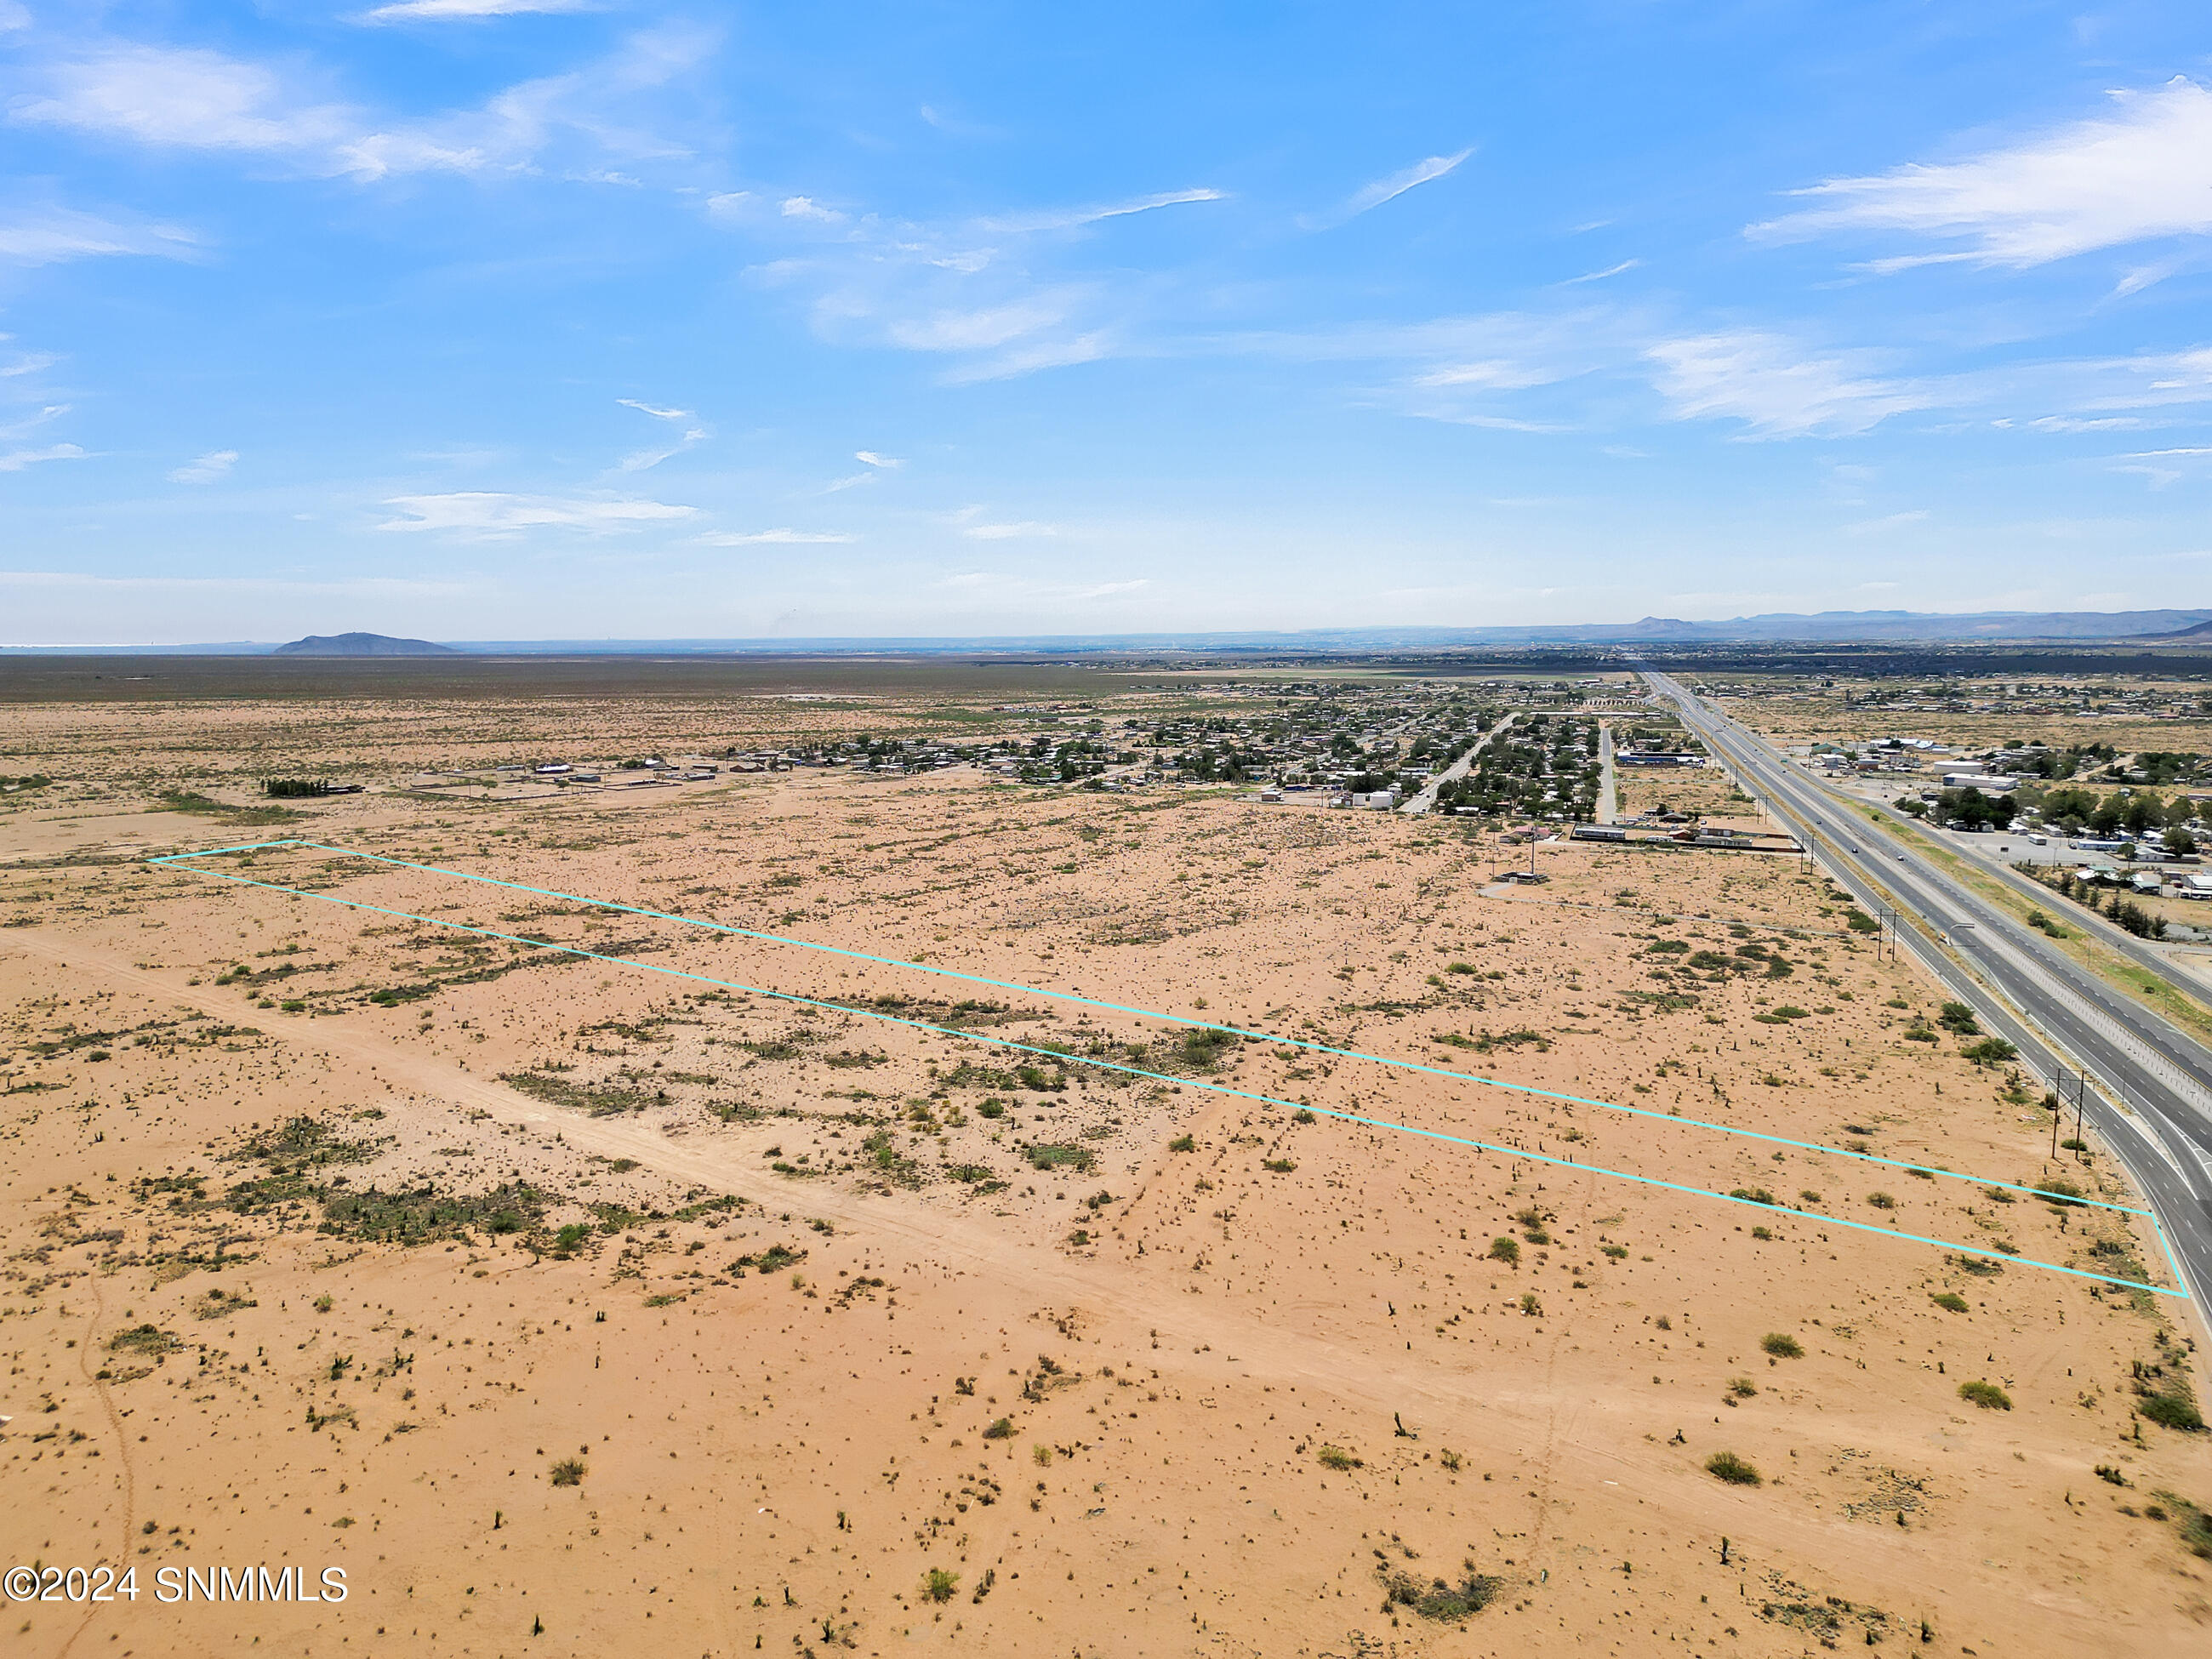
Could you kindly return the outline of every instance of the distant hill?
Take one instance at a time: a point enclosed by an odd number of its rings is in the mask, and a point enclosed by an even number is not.
[[[372,633],[354,632],[329,636],[309,636],[276,647],[272,654],[325,658],[428,657],[453,656],[465,654],[450,647],[421,640],[387,636]]]
[[[1930,613],[1895,611],[1768,614],[1717,621],[1646,617],[1636,622],[1543,625],[1395,626],[1276,631],[955,637],[466,641],[470,651],[490,654],[895,653],[1153,651],[1340,652],[1438,650],[1472,646],[1663,645],[1692,646],[1757,643],[1966,643],[1978,641],[2102,641],[2202,638],[2212,634],[2212,611],[2176,609],[2120,612],[2016,612]]]

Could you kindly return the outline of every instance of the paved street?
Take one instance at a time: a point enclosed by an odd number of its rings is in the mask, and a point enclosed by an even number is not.
[[[2089,1097],[2088,1122],[2125,1164],[2163,1222],[2186,1288],[2199,1297],[2212,1284],[2212,1050],[2075,965],[2042,937],[1951,879],[1933,860],[1856,819],[1864,805],[1837,798],[1746,727],[1710,708],[1669,677],[1654,672],[1644,676],[1752,792],[1802,839],[1837,881],[1876,915],[1886,906],[1916,915],[1950,948],[1948,955],[1905,927],[1899,937],[1952,994],[1975,1007],[1989,1027],[2018,1046],[2026,1062],[2049,1081],[2067,1069],[2083,1068],[2124,1105]]]

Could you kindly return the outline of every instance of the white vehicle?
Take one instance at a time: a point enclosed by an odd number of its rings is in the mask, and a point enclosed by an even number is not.
[[[2034,846],[2048,846],[2048,837],[2041,834],[2031,834],[2027,836],[2027,842]]]

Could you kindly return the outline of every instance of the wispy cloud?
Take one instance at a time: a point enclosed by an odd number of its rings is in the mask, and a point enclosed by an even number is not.
[[[991,541],[1029,538],[1054,536],[1059,533],[1056,527],[1049,524],[1035,521],[978,522],[963,525],[960,533],[973,539]]]
[[[606,496],[562,497],[489,492],[450,492],[392,497],[383,503],[397,514],[377,526],[389,532],[447,532],[471,539],[511,539],[535,529],[559,529],[592,535],[629,533],[648,526],[696,517],[696,507],[642,499]]]
[[[940,380],[951,385],[1006,379],[1102,359],[1125,349],[1138,318],[1172,283],[1117,268],[1091,275],[1065,274],[1064,262],[1085,238],[1054,238],[1061,233],[1166,209],[1225,200],[1219,190],[1194,186],[1109,203],[1036,210],[928,223],[890,218],[858,209],[824,210],[815,198],[742,190],[710,194],[703,204],[712,222],[776,246],[780,255],[749,268],[748,278],[761,288],[805,292],[814,331],[832,343],[934,355],[947,359]]]
[[[709,434],[705,428],[696,428],[686,430],[680,441],[672,445],[635,452],[623,457],[617,465],[617,470],[625,472],[635,472],[649,470],[696,446]]]
[[[387,119],[327,94],[313,76],[205,49],[106,42],[47,65],[40,87],[13,101],[11,118],[155,147],[258,155],[313,176],[349,176],[363,182],[422,173],[488,173],[527,170],[565,137],[594,156],[611,155],[631,160],[684,154],[619,114],[627,109],[647,119],[668,83],[712,50],[712,37],[674,26],[636,33],[610,56],[585,70],[517,83],[480,106],[424,119]],[[568,176],[592,178],[605,170],[581,167]]]
[[[1757,436],[1776,438],[1863,433],[1894,414],[1935,406],[1942,399],[1928,388],[1875,374],[1872,353],[1815,351],[1776,332],[1744,331],[1664,340],[1649,346],[1644,354],[1656,369],[1656,382],[1676,419],[1727,418],[1741,421]]]
[[[1201,187],[1153,194],[1116,204],[1051,210],[978,220],[975,228],[989,234],[1022,234],[1073,228],[1171,206],[1225,200],[1225,193],[1215,189]]]
[[[417,21],[471,21],[530,14],[568,14],[593,9],[581,0],[400,0],[355,15],[351,21],[368,24]]]
[[[1559,286],[1572,286],[1603,281],[1639,267],[1643,262],[1639,258],[1630,258],[1605,269],[1565,279]]]
[[[1339,225],[1383,204],[1419,186],[1449,175],[1473,154],[1472,146],[1451,155],[1433,155],[1399,172],[1372,181],[1352,194],[1334,212],[1307,222],[1315,228]]]
[[[886,457],[871,450],[854,451],[854,459],[872,468],[884,469],[896,469],[906,464],[903,459]]]
[[[115,256],[153,256],[185,259],[197,252],[197,239],[190,231],[171,225],[143,221],[128,222],[108,216],[52,206],[20,210],[0,218],[0,260],[27,265],[40,265],[85,258]]]
[[[89,453],[74,443],[59,443],[40,448],[19,449],[0,454],[0,472],[20,471],[32,465],[50,461],[82,459],[87,458]]]
[[[1966,244],[1956,251],[1906,254],[1871,262],[1877,272],[1954,260],[2022,269],[2128,242],[2212,232],[2212,91],[2182,76],[2155,90],[2114,92],[2115,114],[2079,122],[2016,145],[1951,163],[1908,165],[1879,175],[1832,179],[1798,193],[1820,204],[1748,228],[1746,234],[1766,241],[1795,240],[1845,231],[1895,231]]]
[[[357,595],[380,597],[447,597],[471,591],[470,584],[448,580],[368,577],[327,580],[254,577],[113,576],[77,572],[0,570],[0,586],[32,589],[84,588],[105,592],[263,592]]]
[[[690,538],[696,544],[716,546],[735,546],[764,544],[849,544],[858,539],[854,535],[837,532],[810,532],[787,527],[779,527],[752,532],[713,532]]]
[[[335,147],[356,130],[356,118],[338,105],[302,99],[270,69],[204,49],[113,45],[51,66],[45,92],[16,99],[12,112],[15,120],[102,133],[149,144],[213,149],[281,151]]]
[[[228,476],[240,458],[240,453],[234,450],[221,450],[205,453],[167,473],[168,480],[178,483],[198,484],[214,482]]]
[[[1844,526],[1844,533],[1855,537],[1878,535],[1926,521],[1930,516],[1929,511],[1917,509],[1899,512],[1869,520],[1857,521]]]
[[[35,412],[23,416],[0,427],[0,440],[10,440],[21,437],[68,412],[71,407],[64,403],[47,405]]]
[[[710,435],[708,428],[701,426],[687,428],[675,442],[632,453],[617,463],[619,471],[635,472],[648,470],[696,446]],[[692,411],[658,407],[629,398],[617,398],[617,404],[663,422],[679,422],[693,418]]]

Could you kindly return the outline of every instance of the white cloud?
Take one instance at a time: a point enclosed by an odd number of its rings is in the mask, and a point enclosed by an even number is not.
[[[1352,195],[1326,223],[1340,223],[1369,211],[1424,184],[1448,175],[1473,154],[1472,146],[1449,156],[1432,156],[1400,172],[1373,181]]]
[[[1858,521],[1844,526],[1844,533],[1854,536],[1876,535],[1885,532],[1900,529],[1925,521],[1931,516],[1927,510],[1907,510],[1874,519]]]
[[[1748,228],[1747,234],[1765,240],[1799,240],[1838,231],[1890,230],[1965,242],[1960,251],[1905,256],[1874,262],[1876,271],[1953,260],[2021,269],[2102,248],[2157,238],[2212,233],[2212,91],[2181,76],[2154,90],[2114,92],[2115,114],[2075,123],[2045,136],[1954,163],[1905,166],[1880,175],[1832,179],[1798,193],[1821,204]]]
[[[1048,368],[1072,366],[1100,360],[1109,356],[1112,348],[1105,331],[1096,331],[1070,337],[1045,340],[1014,346],[991,357],[965,364],[949,371],[943,378],[948,385],[961,385],[1012,378]]]
[[[628,473],[648,470],[693,447],[708,435],[707,428],[695,428],[686,431],[678,443],[665,447],[635,452],[623,458],[618,464],[618,470]]]
[[[691,538],[698,545],[733,546],[763,544],[848,544],[858,539],[851,535],[835,532],[806,532],[788,527],[779,527],[755,532],[713,532]]]
[[[149,222],[125,223],[114,219],[57,207],[22,210],[0,222],[0,259],[24,265],[40,265],[87,257],[144,255],[185,258],[195,251],[196,238],[189,232],[173,226]]]
[[[1517,390],[1546,384],[1557,378],[1557,370],[1529,363],[1500,360],[1489,360],[1447,365],[1414,377],[1413,385],[1429,388],[1453,387],[1489,390]]]
[[[895,469],[906,464],[903,459],[885,457],[875,452],[862,450],[854,453],[854,459],[873,468],[884,469]]]
[[[208,50],[123,45],[52,66],[45,94],[18,99],[12,108],[15,119],[129,137],[148,144],[255,151],[295,151],[332,146],[350,136],[356,125],[354,117],[337,105],[306,101],[287,88],[272,70]]]
[[[58,404],[47,405],[34,413],[0,426],[0,440],[9,440],[21,437],[69,411],[71,405]]]
[[[1607,268],[1566,279],[1559,286],[1571,286],[1602,281],[1639,267],[1643,262],[1638,258],[1630,258]]]
[[[720,192],[704,198],[712,222],[787,252],[748,267],[747,278],[763,287],[811,291],[809,311],[817,334],[836,343],[941,355],[953,361],[940,378],[948,385],[1003,379],[1100,359],[1120,349],[1126,326],[1166,284],[1120,270],[1072,279],[1054,276],[1049,264],[1061,251],[1036,238],[1167,207],[1224,199],[1217,190],[1193,187],[1118,202],[930,224],[894,220],[866,211],[832,214],[812,197]]]
[[[702,426],[688,428],[675,442],[632,453],[617,463],[619,471],[635,472],[648,470],[696,445],[709,436],[709,430]],[[692,419],[691,411],[655,407],[633,399],[616,399],[618,405],[631,409],[659,420],[672,422]]]
[[[88,452],[73,443],[60,443],[37,449],[20,449],[0,454],[0,472],[20,471],[31,465],[49,461],[88,458]]]
[[[496,492],[450,492],[392,497],[384,503],[399,514],[377,526],[391,532],[453,532],[472,539],[509,539],[532,529],[554,528],[597,535],[629,532],[648,525],[695,517],[697,508],[637,498],[538,496]]]
[[[351,21],[368,24],[408,21],[465,21],[530,14],[568,14],[592,9],[581,0],[399,0],[356,15]]]
[[[961,534],[979,540],[1002,540],[1054,536],[1058,533],[1056,527],[1048,524],[1033,521],[996,523],[971,523],[962,526]]]
[[[171,482],[191,484],[210,483],[220,479],[228,475],[240,458],[239,452],[233,450],[222,450],[203,454],[192,461],[171,471],[167,476]]]
[[[886,331],[893,343],[911,350],[930,352],[971,351],[997,347],[1062,320],[1064,310],[1045,300],[967,311],[941,310],[924,317],[892,323]]]
[[[33,589],[90,588],[97,591],[167,592],[198,591],[362,595],[388,597],[446,597],[471,591],[467,583],[398,578],[354,578],[331,582],[251,577],[106,576],[79,572],[0,571],[0,585]]]
[[[295,73],[198,48],[107,43],[46,69],[42,88],[13,101],[11,118],[166,147],[274,156],[313,176],[349,176],[364,182],[425,172],[490,173],[532,168],[561,139],[573,140],[592,161],[565,176],[605,178],[601,157],[683,159],[690,153],[617,118],[628,111],[641,121],[658,118],[667,83],[711,51],[712,37],[696,30],[672,26],[639,33],[587,70],[518,83],[493,95],[481,106],[423,119],[390,120],[319,94]]]
[[[1121,204],[1057,210],[986,219],[977,222],[976,228],[988,234],[1019,234],[1078,228],[1110,219],[1148,212],[1170,206],[1225,200],[1224,191],[1200,187],[1153,194]]]
[[[1818,355],[1779,335],[1754,330],[1660,341],[1644,353],[1658,368],[1656,383],[1678,419],[1722,417],[1741,420],[1760,437],[1794,437],[1816,434],[1848,434],[1864,432],[1893,414],[1934,406],[1939,399],[1929,388],[1871,374],[1866,352]]]

